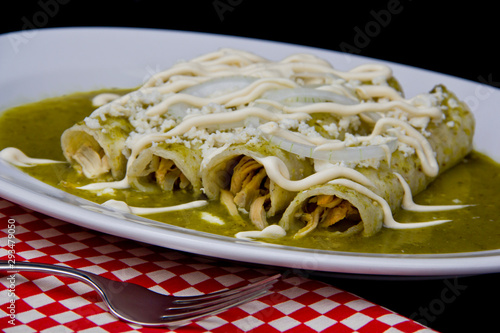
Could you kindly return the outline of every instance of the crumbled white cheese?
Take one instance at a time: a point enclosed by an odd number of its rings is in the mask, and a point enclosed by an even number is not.
[[[157,84],[164,86],[142,88],[98,108],[85,122],[88,127],[96,129],[102,127],[101,123],[112,117],[121,117],[127,120],[133,129],[126,140],[123,154],[128,158],[135,146],[142,140],[150,135],[161,134],[160,139],[152,138],[149,145],[155,145],[161,142],[183,144],[188,148],[200,149],[204,165],[217,153],[233,144],[258,144],[265,142],[258,126],[265,121],[258,118],[241,121],[237,124],[213,124],[191,128],[182,134],[170,137],[163,135],[184,121],[197,116],[226,113],[248,107],[243,103],[227,109],[223,104],[211,102],[201,107],[194,107],[183,102],[171,105],[168,109],[161,109],[176,92],[166,92],[169,84],[188,77],[181,71],[177,74],[158,80]],[[374,136],[368,141],[361,141],[357,135],[349,134],[359,130],[362,124],[360,115],[333,115],[317,122],[315,126],[309,126],[308,121],[286,118],[276,121],[281,129],[291,131],[301,135],[314,144],[322,144],[321,140],[342,139],[346,147],[362,145],[385,144],[388,140],[405,135],[404,130],[395,128],[385,130],[383,135]],[[223,69],[228,73],[233,71],[235,75],[245,75],[260,78],[277,78],[287,80],[293,85],[315,84],[320,89],[358,100],[356,89],[370,80],[345,80],[334,74],[321,72],[299,73],[291,66],[282,66],[278,63],[258,64],[241,71],[246,65],[232,63]],[[390,117],[408,123],[426,136],[431,135],[426,130],[431,118],[413,115],[398,108],[394,108],[386,111],[370,112],[365,115],[375,121],[382,117]],[[438,106],[445,97],[442,89],[437,88],[435,93],[418,95],[406,102],[418,108],[426,108]],[[352,163],[348,166],[365,166],[378,167],[380,160],[374,159]],[[406,156],[414,154],[416,149],[400,142],[396,148]],[[388,87],[387,76],[371,78],[373,85]],[[377,101],[373,99],[359,102],[363,103],[392,102],[392,97],[380,96]],[[194,61],[195,70],[204,70],[203,66],[212,60]],[[173,68],[187,68],[194,63],[185,61],[177,64]],[[457,100],[451,99],[447,102],[450,108],[458,105]],[[271,107],[267,109],[281,114],[282,109]],[[215,92],[213,96],[223,96],[224,91]],[[450,127],[456,123],[452,120],[446,124]],[[325,139],[318,131],[329,134]],[[442,120],[431,119],[433,122]],[[196,79],[189,73],[191,79]],[[303,66],[307,67],[307,60]]]
[[[406,157],[410,156],[414,154],[415,154],[415,149],[408,145],[404,143],[400,142],[398,142],[398,146],[397,150],[403,153],[403,156]]]
[[[308,125],[306,122],[302,121],[300,123],[299,121],[298,129],[297,127],[299,133],[307,137],[314,138],[321,137],[321,136],[316,130],[314,127]]]
[[[332,123],[325,125],[322,126],[327,132],[329,136],[336,139],[339,135],[340,134],[339,131],[337,124],[336,125],[333,121]]]
[[[88,128],[93,129],[99,129],[101,125],[100,124],[99,120],[94,118],[86,117],[84,120],[85,123]]]
[[[439,105],[437,96],[430,94],[419,94],[412,98],[410,101],[414,106],[419,107],[431,107]]]
[[[295,119],[284,119],[280,121],[279,120],[279,124],[280,128],[282,128],[286,130],[295,129],[297,129],[299,126],[299,121]]]
[[[359,139],[354,135],[349,133],[345,133],[344,142],[346,147],[353,146],[357,146],[359,143]]]
[[[459,102],[455,99],[453,98],[449,98],[447,102],[447,105],[451,108],[456,108],[460,106]]]
[[[428,117],[413,117],[408,120],[408,121],[413,127],[422,129],[422,130],[426,128],[430,120],[430,118]]]
[[[361,121],[359,117],[360,116],[354,115],[350,116],[348,116],[342,117],[339,121],[338,126],[340,130],[346,130],[350,129],[357,130],[361,124]]]

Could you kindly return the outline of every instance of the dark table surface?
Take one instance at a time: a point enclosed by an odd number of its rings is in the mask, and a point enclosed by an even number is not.
[[[440,332],[494,332],[498,327],[498,314],[499,306],[497,301],[500,297],[500,288],[498,284],[500,274],[487,274],[481,275],[457,277],[453,276],[440,278],[419,280],[409,279],[373,279],[329,277],[316,277],[321,280],[342,289],[349,291],[375,303],[395,311]]]
[[[0,33],[27,29],[72,26],[115,26],[140,27],[207,32],[279,41],[312,46],[397,62],[452,75],[500,88],[500,76],[498,62],[498,27],[492,2],[466,2],[393,0],[362,2],[278,1],[240,0],[175,1],[122,0],[121,1],[42,0],[11,2],[11,7],[2,9],[0,16]],[[358,276],[327,276],[303,272],[308,275],[353,293],[425,324],[441,332],[476,332],[493,330],[497,325],[500,295],[499,274],[428,279],[377,279]]]

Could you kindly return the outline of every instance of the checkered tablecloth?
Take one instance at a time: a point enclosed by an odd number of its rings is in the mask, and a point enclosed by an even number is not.
[[[275,284],[270,294],[217,315],[175,329],[143,327],[118,320],[109,313],[105,305],[96,292],[84,283],[72,279],[31,272],[17,273],[13,278],[5,273],[0,273],[0,327],[5,333],[22,332],[196,332],[301,332],[365,332],[369,333],[386,332],[433,332],[411,320],[347,292],[324,283],[296,275],[290,270],[282,270],[283,277]],[[0,198],[0,258],[4,260],[15,251],[15,260],[20,261],[31,261],[71,266],[113,279],[139,284],[161,293],[180,295],[189,295],[212,292],[277,273],[272,269],[215,259],[172,250],[100,233],[35,212]],[[14,235],[9,243],[9,233]]]

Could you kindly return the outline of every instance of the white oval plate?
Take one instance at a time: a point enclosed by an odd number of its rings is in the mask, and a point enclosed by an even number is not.
[[[337,68],[346,70],[363,63],[384,61],[308,47],[274,42],[208,34],[160,30],[119,28],[64,28],[23,31],[0,36],[0,110],[17,105],[67,93],[113,87],[136,87],[154,73],[169,67],[180,59],[186,59],[224,47],[244,49],[277,61],[290,54],[301,52],[313,53],[328,60]],[[69,194],[37,181],[4,162],[0,162],[0,196],[47,215],[95,230],[164,247],[231,260],[298,269],[337,273],[410,277],[430,277],[500,272],[500,250],[469,253],[434,255],[384,255],[322,251],[249,242],[170,226],[132,215],[118,213]],[[500,91],[492,87],[428,71],[392,63],[383,62],[391,66],[408,96],[428,91],[437,83],[443,83],[469,104],[477,119],[476,149],[500,161],[500,150],[495,148],[495,142],[500,142],[500,116],[494,113],[500,102]]]

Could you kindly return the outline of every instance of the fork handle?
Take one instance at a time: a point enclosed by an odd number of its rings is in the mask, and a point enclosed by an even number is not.
[[[55,265],[42,263],[30,262],[20,262],[10,263],[12,261],[0,260],[0,271],[4,271],[11,274],[16,273],[20,271],[24,271],[39,272],[61,276],[69,277],[74,278],[91,285],[97,287],[91,278],[94,274],[79,270],[62,266]]]

